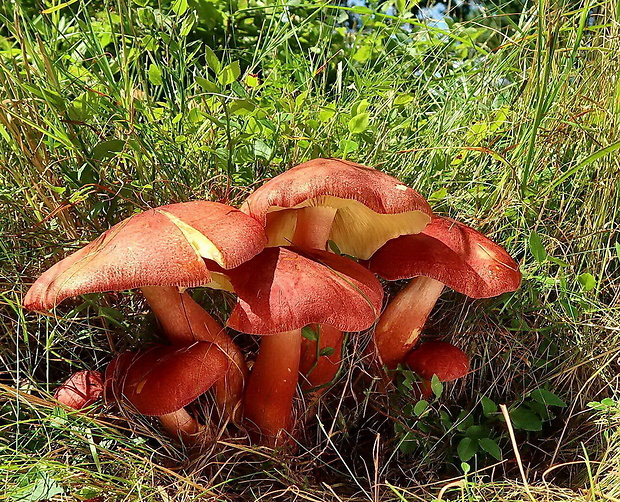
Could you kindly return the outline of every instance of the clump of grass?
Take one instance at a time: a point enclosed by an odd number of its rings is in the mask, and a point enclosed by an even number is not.
[[[531,493],[537,500],[618,499],[617,460],[620,450],[609,408],[598,425],[586,403],[617,397],[619,310],[618,172],[618,13],[610,1],[588,6],[541,1],[511,16],[497,7],[444,29],[418,23],[398,1],[396,16],[375,5],[367,12],[336,6],[253,5],[235,10],[224,30],[209,31],[208,18],[184,3],[78,2],[45,14],[23,2],[3,8],[0,48],[0,199],[1,256],[0,339],[2,437],[0,451],[8,496],[16,500],[105,496],[114,499],[273,498],[294,495],[311,500],[428,500],[436,495],[457,500],[523,500],[527,498],[504,422],[493,405],[505,403],[511,411]],[[401,373],[398,390],[388,397],[379,391],[361,356],[367,337],[350,339],[345,366],[334,389],[324,396],[295,460],[283,459],[268,450],[246,447],[243,437],[225,437],[203,453],[187,452],[169,443],[150,420],[124,417],[111,407],[98,407],[82,417],[55,408],[49,394],[72,370],[103,368],[114,352],[140,346],[155,336],[140,301],[128,294],[88,296],[62,304],[51,317],[22,312],[20,302],[28,285],[43,269],[132,212],[160,204],[197,198],[238,202],[260,181],[314,156],[346,157],[396,174],[428,197],[436,211],[475,226],[506,246],[521,262],[525,280],[520,291],[497,300],[472,303],[455,294],[445,294],[429,322],[426,334],[447,336],[473,356],[473,373],[424,409],[406,393],[408,372]],[[465,463],[461,442],[475,432],[499,445],[499,459],[481,449]],[[535,400],[545,390],[567,405],[546,405]],[[211,300],[224,319],[229,306],[224,295]],[[239,340],[250,353],[257,345],[249,336]],[[360,29],[346,29],[349,14]],[[219,16],[230,7],[214,3]]]

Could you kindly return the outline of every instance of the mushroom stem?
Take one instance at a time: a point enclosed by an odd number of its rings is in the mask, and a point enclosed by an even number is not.
[[[274,447],[283,445],[288,441],[287,433],[291,432],[293,427],[292,406],[297,384],[301,349],[301,329],[272,335],[263,336],[259,353],[248,381],[245,397],[245,417],[262,444]]]
[[[407,355],[415,346],[425,323],[436,302],[444,288],[444,284],[432,278],[420,276],[411,280],[409,284],[394,297],[380,317],[374,333],[372,344],[381,363],[389,369],[395,369],[399,363],[403,363]]]
[[[318,343],[314,340],[302,339],[302,349],[300,367],[300,372],[302,376],[302,388],[305,390],[316,388],[315,395],[317,397],[323,393],[327,388],[326,386],[333,381],[337,374],[342,360],[342,347],[344,335],[342,331],[328,325],[312,325],[313,329],[317,332],[318,338]],[[333,349],[332,354],[322,354],[322,351]]]
[[[315,249],[326,250],[333,223],[337,210],[336,208],[324,206],[310,206],[296,210],[297,220],[293,240],[293,244],[305,249]]]
[[[148,286],[140,288],[162,326],[163,331],[173,345],[190,345],[197,341],[203,341],[210,342],[218,346],[231,361],[231,366],[225,377],[214,384],[214,390],[219,409],[224,410],[226,417],[231,417],[235,421],[241,420],[241,403],[243,396],[243,390],[248,371],[242,352],[215,319],[211,316],[185,292],[181,293],[177,287]]]
[[[152,309],[169,341],[174,345],[190,345],[196,341],[209,341],[214,343],[222,329],[217,322],[203,309],[198,306],[203,313],[199,314],[190,304],[195,303],[187,293],[181,293],[178,287],[170,286],[143,286],[141,291]]]
[[[203,427],[183,408],[168,414],[157,416],[162,426],[170,436],[179,440],[184,444],[188,445],[193,443],[196,441],[196,437]]]

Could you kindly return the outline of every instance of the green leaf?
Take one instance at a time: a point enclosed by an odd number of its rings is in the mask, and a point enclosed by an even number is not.
[[[372,46],[368,45],[363,45],[354,53],[353,58],[354,60],[360,62],[364,62],[371,58],[372,52]]]
[[[361,14],[371,14],[375,11],[367,7],[363,6],[355,6],[350,9],[352,13]]]
[[[191,31],[194,25],[195,21],[195,17],[193,16],[187,16],[183,21],[181,26],[180,35],[182,37],[187,37]]]
[[[479,425],[472,425],[467,429],[465,433],[466,437],[473,439],[480,439],[488,436],[489,431],[486,427]]]
[[[445,198],[448,193],[447,189],[444,187],[436,191],[431,194],[428,198],[429,202],[436,202],[440,201]]]
[[[318,332],[314,330],[311,326],[306,326],[302,328],[302,333],[301,331],[302,336],[308,340],[317,342],[319,338],[319,336]]]
[[[321,110],[319,113],[318,118],[321,122],[325,122],[335,115],[336,111],[335,107],[333,105],[329,105],[321,108]]]
[[[618,259],[620,259],[620,242],[616,242],[615,245],[616,254]]]
[[[217,84],[207,79],[200,77],[196,77],[196,83],[199,85],[208,92],[211,93],[219,93],[220,89]]]
[[[530,398],[539,403],[549,406],[566,407],[567,405],[563,400],[553,393],[543,388],[539,388],[531,392]]]
[[[589,291],[593,290],[596,286],[596,281],[593,275],[589,273],[582,273],[576,278],[581,285],[585,291]]]
[[[145,8],[138,8],[137,11],[138,20],[145,26],[153,26],[156,22],[155,16],[151,7],[147,7]]]
[[[240,66],[238,61],[235,61],[223,68],[218,76],[218,79],[221,85],[228,85],[232,83],[237,80],[240,75]]]
[[[77,2],[79,0],[69,0],[67,1],[57,5],[41,11],[42,14],[50,14],[62,9]]]
[[[208,67],[216,73],[214,74],[219,74],[221,69],[221,64],[219,60],[213,51],[210,47],[206,46],[205,51],[205,56]]]
[[[172,12],[173,12],[178,15],[182,15],[187,11],[188,7],[188,1],[186,0],[176,0],[172,3],[171,8]]]
[[[324,348],[320,350],[319,355],[328,357],[334,354],[335,353],[335,349],[332,347],[324,347]]]
[[[403,106],[413,101],[414,97],[412,94],[401,94],[394,99],[394,105],[399,106]]]
[[[354,104],[351,109],[351,115],[353,116],[366,112],[370,105],[370,102],[366,99],[362,99]]]
[[[561,267],[568,267],[571,265],[567,262],[552,256],[547,256],[547,260]]]
[[[478,451],[478,442],[475,440],[467,437],[462,439],[459,443],[457,447],[457,451],[460,461],[466,462],[472,458]]]
[[[158,86],[163,84],[162,73],[161,69],[154,63],[149,66],[148,73],[148,77],[151,84]]]
[[[359,144],[352,140],[344,139],[340,141],[339,146],[341,153],[342,151],[342,156],[346,156],[347,153],[357,151],[359,147]]]
[[[501,461],[502,454],[501,450],[497,442],[490,438],[482,438],[478,440],[479,446],[486,452],[488,453],[496,459]]]
[[[520,406],[510,412],[510,417],[514,427],[521,430],[530,431],[542,431],[542,422],[538,416],[526,407]]]
[[[353,134],[358,134],[364,132],[368,127],[370,118],[370,114],[366,112],[357,115],[350,119],[348,123],[348,127],[349,131]]]
[[[459,414],[457,420],[457,430],[464,433],[467,429],[473,425],[475,421],[474,417],[472,413],[466,410],[462,410]]]
[[[271,158],[272,152],[272,148],[261,139],[256,139],[254,143],[254,156],[260,158],[266,159],[267,160]]]
[[[337,245],[333,240],[328,240],[328,246],[329,248],[334,254],[341,255],[342,253],[340,249]]]
[[[248,87],[253,88],[257,87],[260,83],[258,76],[250,73],[245,76],[244,81],[244,82]]]
[[[232,102],[229,107],[229,113],[236,115],[247,115],[253,112],[256,107],[251,101],[243,99],[239,99]]]
[[[431,380],[431,388],[434,394],[437,398],[441,397],[441,396],[443,392],[443,385],[437,375],[433,375],[432,379]]]
[[[56,480],[51,477],[43,470],[35,469],[19,478],[17,485],[9,494],[9,500],[24,502],[34,502],[52,499],[55,495],[60,495],[64,493],[64,489],[58,484]]]
[[[543,245],[539,235],[535,231],[531,231],[529,238],[529,243],[530,251],[538,263],[543,263],[547,257],[547,253]]]
[[[97,144],[93,149],[91,155],[93,159],[98,160],[102,160],[106,158],[110,158],[114,157],[116,153],[121,152],[124,148],[125,142],[122,140],[115,139],[117,140],[111,140],[103,141]]]
[[[494,414],[498,412],[498,407],[496,403],[490,399],[484,396],[481,400],[481,405],[483,410],[483,414],[487,417]]]
[[[429,405],[428,401],[424,400],[419,400],[415,405],[413,411],[416,416],[419,417],[428,409]]]

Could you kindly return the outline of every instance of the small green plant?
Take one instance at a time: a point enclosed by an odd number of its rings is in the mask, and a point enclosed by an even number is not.
[[[451,448],[446,448],[446,455],[462,462],[469,462],[475,457],[478,466],[503,458],[503,449],[508,447],[508,441],[504,419],[495,400],[483,395],[479,396],[474,407],[469,409],[459,409],[453,406],[449,407],[442,403],[443,386],[439,380],[434,377],[432,383],[434,398],[431,402],[424,399],[407,403],[402,409],[401,421],[395,422],[394,429],[399,441],[399,450],[403,453],[426,452],[437,447],[437,443],[449,444]],[[549,389],[539,388],[530,392],[521,402],[510,407],[510,416],[514,429],[526,433],[534,433],[539,432],[556,417],[554,409],[566,407],[566,403]],[[419,391],[420,379],[412,372],[402,368],[399,373],[398,388],[402,395],[407,396]]]

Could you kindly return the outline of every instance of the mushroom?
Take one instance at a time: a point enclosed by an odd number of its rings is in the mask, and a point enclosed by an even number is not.
[[[442,382],[449,382],[465,376],[469,371],[469,358],[461,349],[449,343],[441,341],[434,341],[420,344],[417,348],[411,351],[406,358],[406,362],[410,369],[421,377],[420,390],[422,395],[426,398],[430,397],[432,393],[431,381],[434,374]]]
[[[369,328],[375,321],[382,305],[383,289],[372,273],[352,260],[330,253],[318,250],[301,252],[286,247],[266,248],[260,255],[238,267],[226,272],[239,299],[229,318],[227,325],[236,330],[252,334],[263,335],[259,352],[247,384],[244,405],[246,419],[262,443],[274,446],[285,444],[293,426],[292,403],[297,384],[302,340],[301,328],[314,323],[332,326],[337,330],[360,331]]]
[[[83,370],[72,374],[66,381],[57,388],[54,394],[55,399],[64,405],[77,410],[80,410],[89,406],[97,401],[103,393],[103,377],[100,372],[91,370]]]
[[[430,224],[419,234],[404,236],[391,240],[375,253],[368,263],[369,268],[383,278],[391,281],[416,277],[392,299],[382,314],[374,331],[373,344],[381,363],[391,370],[401,363],[416,344],[428,316],[446,285],[456,291],[473,298],[488,298],[515,290],[519,287],[521,276],[518,265],[504,249],[471,227],[447,218],[435,216]]]
[[[140,288],[160,322],[167,337],[175,345],[186,345],[196,341],[208,341],[217,344],[233,362],[230,374],[216,385],[217,400],[227,413],[233,413],[240,402],[247,369],[243,355],[236,345],[213,318],[180,289],[211,284],[218,274],[211,274],[210,269],[227,269],[235,267],[259,253],[267,241],[262,227],[253,219],[230,206],[208,201],[195,201],[158,207],[129,217],[105,232],[92,242],[51,267],[31,286],[22,303],[26,309],[43,311],[51,309],[66,298],[79,294]]]
[[[421,195],[395,178],[376,169],[341,159],[314,159],[297,166],[275,177],[253,192],[242,205],[240,209],[255,218],[264,225],[268,238],[268,246],[282,246],[291,245],[304,249],[327,250],[329,240],[344,254],[361,259],[367,259],[386,242],[398,236],[420,232],[430,220],[432,213],[429,205]],[[323,364],[311,354],[321,353],[316,347],[323,344],[320,333],[318,341],[305,341],[304,358],[313,369],[312,376],[314,385],[323,385],[331,381],[338,370],[334,364]],[[336,347],[341,346],[343,335],[330,330],[330,342]]]
[[[106,399],[130,403],[140,414],[158,417],[163,427],[170,435],[186,444],[194,443],[197,435],[204,427],[183,408],[204,393],[227,373],[231,362],[228,356],[214,344],[206,342],[196,342],[187,347],[159,346],[143,351],[123,353],[112,360],[108,366],[105,375]]]
[[[326,250],[328,241],[333,241],[343,253],[358,258],[367,259],[387,241],[398,236],[420,232],[428,223],[432,214],[431,208],[421,195],[395,178],[378,170],[348,161],[337,159],[314,159],[297,166],[270,180],[250,195],[239,209],[255,218],[265,226],[269,241],[267,246],[284,246],[292,244],[307,249]]]

